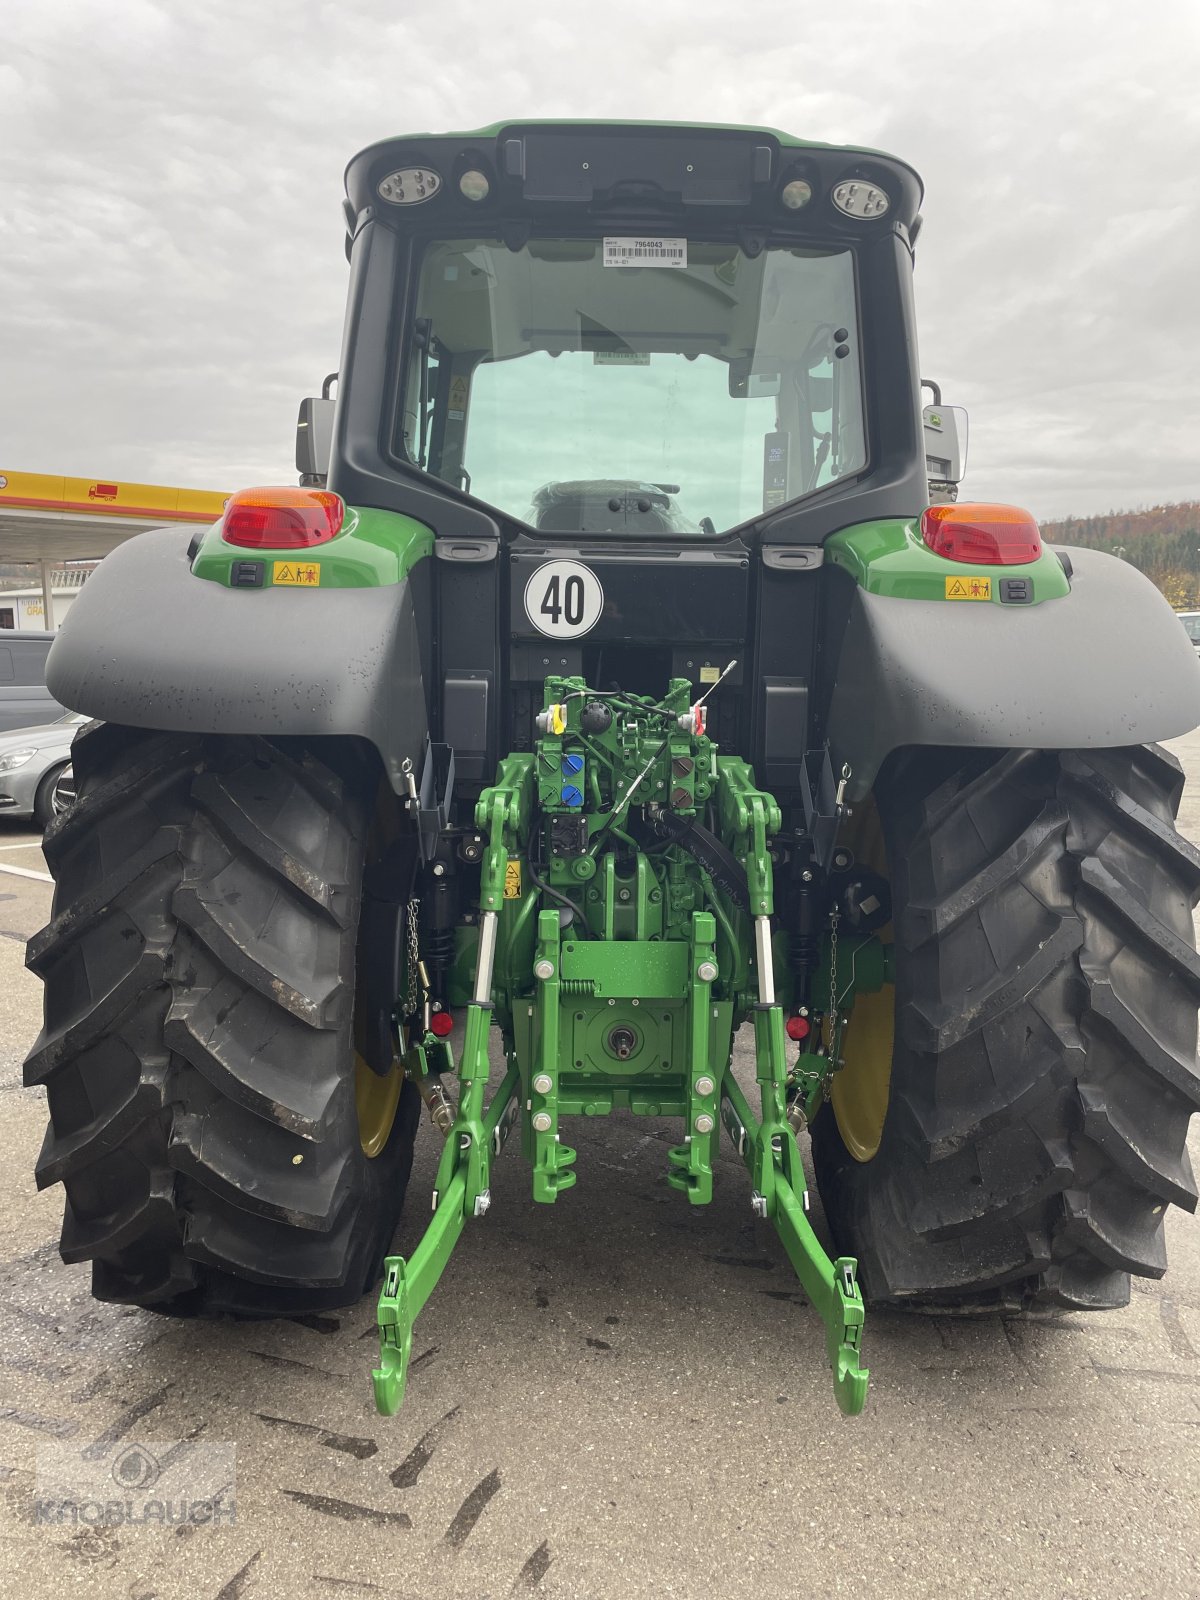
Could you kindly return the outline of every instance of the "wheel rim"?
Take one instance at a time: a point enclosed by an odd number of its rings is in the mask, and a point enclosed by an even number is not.
[[[355,1052],[355,1091],[360,1143],[365,1155],[370,1159],[376,1158],[386,1146],[392,1130],[404,1083],[404,1071],[400,1062],[394,1062],[391,1070],[382,1076],[371,1069],[365,1060]]]
[[[360,1143],[364,1153],[370,1160],[378,1157],[386,1147],[393,1128],[405,1080],[403,1063],[394,1057],[391,1069],[382,1075],[373,1070],[360,1053],[355,1050],[355,1093]],[[364,881],[374,866],[383,858],[388,840],[394,836],[397,814],[393,798],[386,785],[381,782],[377,790],[365,853]],[[355,997],[356,1010],[361,1002],[360,983],[363,966],[363,952],[359,947]]]
[[[895,986],[887,983],[881,990],[856,997],[846,1026],[842,1054],[846,1065],[832,1079],[831,1100],[835,1119],[844,1144],[854,1159],[865,1164],[878,1153],[889,1102],[895,1030]],[[860,807],[847,843],[860,863],[874,871],[887,875],[886,848],[879,814],[873,800]],[[878,933],[882,943],[891,943],[891,924]]]

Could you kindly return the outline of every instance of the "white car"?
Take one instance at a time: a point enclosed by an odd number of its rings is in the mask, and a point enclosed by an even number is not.
[[[1200,611],[1187,611],[1176,613],[1198,653],[1200,653]]]
[[[76,713],[68,713],[56,721],[39,726],[26,727],[0,734],[0,816],[31,819],[42,829],[63,806],[63,796],[58,793],[60,780],[69,767],[71,743],[77,731],[90,718]]]

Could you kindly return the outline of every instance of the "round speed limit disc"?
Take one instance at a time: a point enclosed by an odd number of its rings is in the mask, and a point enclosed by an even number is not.
[[[533,627],[547,637],[562,640],[575,638],[587,633],[596,625],[602,613],[604,597],[602,585],[594,572],[579,562],[567,559],[558,559],[544,563],[535,569],[527,583],[524,596],[525,612]]]

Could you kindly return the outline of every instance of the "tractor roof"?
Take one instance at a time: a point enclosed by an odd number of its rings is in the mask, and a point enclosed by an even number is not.
[[[356,212],[378,200],[377,186],[391,168],[434,172],[434,186],[420,201],[460,178],[463,170],[482,165],[510,198],[527,204],[577,202],[618,205],[631,197],[650,204],[655,195],[673,205],[704,207],[779,211],[768,199],[789,179],[808,180],[815,191],[827,191],[839,181],[883,184],[891,220],[912,228],[924,190],[912,166],[887,153],[868,148],[806,140],[772,128],[705,123],[580,119],[527,119],[456,132],[405,134],[379,141],[359,152],[346,168],[347,195]]]
[[[585,128],[600,130],[609,129],[673,130],[760,134],[770,137],[786,148],[837,150],[853,153],[881,156],[890,161],[899,160],[886,152],[863,146],[845,146],[801,138],[783,131],[765,126],[635,119],[553,118],[529,118],[495,123],[479,129],[399,134],[376,142],[368,149],[403,142],[435,140],[460,143],[466,141],[488,141],[498,138],[502,132],[516,127],[549,132]]]

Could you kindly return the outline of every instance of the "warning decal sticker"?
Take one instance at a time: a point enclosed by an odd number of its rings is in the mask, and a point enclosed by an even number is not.
[[[945,598],[951,600],[977,600],[987,601],[991,599],[991,578],[986,576],[969,575],[950,577],[945,578]]]
[[[603,263],[604,267],[620,267],[641,266],[679,268],[687,268],[687,238],[637,237],[605,237],[604,239]]]
[[[273,563],[272,581],[274,585],[307,586],[319,586],[321,569],[319,564],[309,562],[287,561],[277,561]]]
[[[458,375],[452,378],[449,395],[448,419],[454,421],[464,421],[468,397],[468,381],[466,377]]]
[[[510,858],[506,863],[503,896],[504,900],[515,900],[521,898],[522,886],[522,868],[520,859]]]

